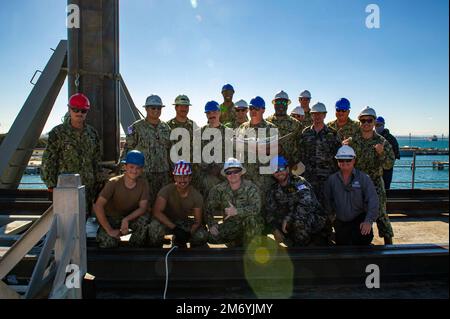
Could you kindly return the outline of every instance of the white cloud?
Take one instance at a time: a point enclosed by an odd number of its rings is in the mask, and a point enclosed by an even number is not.
[[[196,15],[196,20],[200,23],[201,23],[203,18],[202,17],[201,15]]]
[[[198,1],[196,0],[190,0],[191,5],[195,10],[198,6]]]

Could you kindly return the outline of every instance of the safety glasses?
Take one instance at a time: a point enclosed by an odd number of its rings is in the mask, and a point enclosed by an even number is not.
[[[244,108],[245,109],[237,109],[234,111],[239,112],[244,112],[248,110]]]
[[[338,159],[337,161],[340,163],[349,163],[354,159]]]
[[[286,106],[288,105],[288,101],[284,100],[276,100],[275,103],[275,105],[279,105]]]
[[[225,171],[225,174],[228,176],[240,173],[242,170],[240,169],[236,170],[229,170]]]
[[[251,111],[256,110],[256,111],[260,110],[260,108],[252,106],[250,106],[249,109]]]
[[[371,124],[375,121],[372,119],[361,119],[360,122],[362,124],[367,124],[365,123],[370,124]]]
[[[275,173],[283,172],[287,170],[287,167],[279,167],[276,171]]]
[[[342,110],[336,110],[336,112],[340,113],[344,113],[348,111],[349,110],[344,110],[340,109]]]
[[[87,113],[87,110],[82,110],[74,108],[71,108],[72,112],[76,113],[80,113],[85,114]]]

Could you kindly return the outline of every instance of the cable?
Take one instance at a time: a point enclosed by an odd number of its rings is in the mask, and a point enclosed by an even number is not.
[[[168,269],[168,257],[171,252],[175,249],[179,247],[177,246],[173,246],[168,252],[165,257],[165,270],[166,276],[165,287],[163,297],[164,301],[166,298],[166,296],[168,285],[169,274]]]

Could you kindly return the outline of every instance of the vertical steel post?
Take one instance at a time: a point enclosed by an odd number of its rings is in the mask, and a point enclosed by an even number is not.
[[[68,4],[78,5],[80,12],[80,28],[68,28],[68,35],[69,96],[77,92],[82,92],[88,96],[92,106],[86,121],[95,128],[101,136],[103,149],[103,160],[117,162],[119,155],[119,143],[120,139],[119,116],[119,0],[91,0],[87,1],[77,0],[68,0]],[[79,76],[79,85],[74,84],[78,74]]]
[[[413,154],[412,171],[412,187],[410,188],[414,189],[415,187],[415,179],[416,163],[416,151],[414,151]]]

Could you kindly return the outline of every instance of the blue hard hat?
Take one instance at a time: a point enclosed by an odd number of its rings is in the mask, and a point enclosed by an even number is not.
[[[210,101],[206,103],[205,108],[205,113],[207,113],[213,111],[220,111],[219,103],[215,101]]]
[[[270,167],[272,171],[272,172],[276,172],[280,167],[283,168],[284,168],[288,167],[288,163],[286,159],[282,156],[278,155],[278,156],[273,157],[270,162]]]
[[[265,103],[264,99],[259,96],[254,97],[256,98],[251,99],[249,106],[252,106],[261,109],[265,109]]]
[[[345,98],[342,98],[337,101],[335,106],[336,110],[342,110],[346,111],[350,109],[350,102],[349,100]]]
[[[133,150],[129,152],[128,152],[126,156],[125,160],[122,161],[122,163],[127,164],[133,164],[143,167],[145,163],[145,161],[143,153],[137,150]]]
[[[385,124],[385,121],[383,117],[379,116],[378,118],[377,116],[376,122]]]
[[[228,90],[230,90],[234,92],[234,89],[232,85],[230,84],[225,84],[222,88],[222,92]]]

